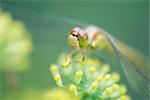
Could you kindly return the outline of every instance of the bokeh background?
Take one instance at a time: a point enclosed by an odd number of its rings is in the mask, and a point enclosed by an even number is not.
[[[46,0],[46,1],[41,0],[35,1],[4,1],[6,0],[0,2],[1,9],[12,14],[13,18],[19,20],[23,21],[25,25],[31,34],[33,42],[32,62],[30,69],[24,72],[20,72],[18,73],[20,81],[19,90],[23,91],[27,89],[44,90],[49,89],[53,87],[54,83],[51,78],[51,75],[49,71],[49,65],[56,62],[57,57],[59,53],[66,51],[72,50],[67,46],[67,42],[66,38],[68,29],[72,27],[77,25],[81,25],[83,23],[93,24],[103,28],[115,37],[136,48],[142,52],[146,55],[148,55],[148,1],[144,0],[116,0],[112,1],[110,0],[102,1],[98,0],[78,1],[80,0],[74,1],[50,1]],[[4,100],[9,94],[9,89],[5,86],[4,75],[3,71],[0,72],[1,80],[1,95]]]

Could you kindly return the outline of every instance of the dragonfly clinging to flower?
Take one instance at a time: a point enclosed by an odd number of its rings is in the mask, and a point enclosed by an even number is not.
[[[111,54],[114,53],[116,54],[119,60],[123,70],[131,86],[142,95],[148,96],[149,92],[148,85],[148,63],[147,59],[143,56],[137,51],[126,45],[113,37],[108,33],[102,29],[92,25],[92,26],[85,27],[82,29],[78,27],[73,28],[68,34],[68,41],[69,45],[73,48],[79,48],[84,49],[86,48],[99,49],[99,53],[100,52],[103,50],[106,52]]]
[[[25,17],[27,18],[26,19],[32,20],[32,23],[30,22],[29,26],[36,29],[36,31],[38,31],[42,33],[42,37],[40,37],[41,40],[44,35],[45,30],[47,27],[48,33],[65,33],[69,30],[70,30],[68,33],[68,42],[71,47],[75,49],[80,49],[80,48],[84,50],[87,49],[92,49],[97,51],[95,55],[97,55],[98,56],[100,52],[104,52],[103,51],[110,54],[116,55],[122,66],[122,70],[123,70],[129,82],[134,89],[141,94],[144,95],[148,96],[149,92],[148,87],[148,61],[146,57],[137,50],[132,48],[125,44],[121,42],[102,29],[96,26],[91,26],[87,24],[79,23],[77,21],[69,20],[71,19],[66,19],[55,17],[54,18],[47,16],[47,17],[40,14],[33,13],[33,15],[32,15],[28,14],[28,12],[28,9],[26,12],[23,8],[24,13],[25,13],[29,15]],[[21,14],[17,16],[24,18],[24,15],[21,15]],[[15,10],[18,11],[22,12],[22,10],[20,9]],[[41,32],[42,27],[44,31],[42,32]],[[41,24],[36,24],[38,22]],[[47,37],[47,35],[44,36]],[[34,24],[35,21],[35,26]],[[78,26],[80,27],[75,27]],[[39,27],[41,28],[36,28]],[[71,28],[74,27],[76,28]]]

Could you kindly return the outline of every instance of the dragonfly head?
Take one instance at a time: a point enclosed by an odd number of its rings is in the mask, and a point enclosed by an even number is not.
[[[69,46],[70,46],[75,49],[78,48],[86,48],[88,43],[88,36],[86,32],[80,28],[76,27],[74,28],[69,32],[68,33],[68,42]]]

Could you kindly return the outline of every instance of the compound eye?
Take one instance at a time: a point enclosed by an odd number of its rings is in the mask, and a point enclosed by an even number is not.
[[[74,37],[78,37],[78,33],[77,32],[73,32],[70,34]]]
[[[69,45],[73,48],[79,48],[77,47],[84,48],[87,46],[88,42],[88,38],[87,33],[83,30],[77,27],[74,28],[69,32],[68,37],[68,41]]]
[[[75,48],[73,49],[79,48],[79,41],[77,37],[72,34],[68,35],[68,43],[70,47]]]

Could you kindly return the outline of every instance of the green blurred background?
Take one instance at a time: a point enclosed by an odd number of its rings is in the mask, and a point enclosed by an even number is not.
[[[68,29],[75,25],[73,21],[68,19],[72,19],[76,21],[85,23],[92,24],[99,26],[103,28],[115,37],[134,47],[138,49],[146,55],[148,55],[148,1],[139,0],[137,1],[127,1],[120,0],[113,1],[109,0],[105,1],[97,1],[99,0],[91,1],[62,1],[44,1],[40,0],[36,2],[34,1],[6,1],[0,2],[1,4],[2,10],[10,12],[15,19],[22,20],[25,24],[27,28],[30,32],[32,36],[34,49],[32,55],[32,67],[28,70],[22,73],[18,73],[20,77],[20,90],[23,90],[27,88],[31,88],[35,89],[40,90],[48,89],[54,85],[54,81],[51,81],[51,76],[49,70],[49,66],[51,63],[55,63],[57,58],[58,54],[64,51],[68,51],[71,49],[67,45],[66,37],[66,33]],[[2,85],[3,97],[7,95],[8,91],[5,84],[3,77],[3,72],[0,72],[2,76]]]

